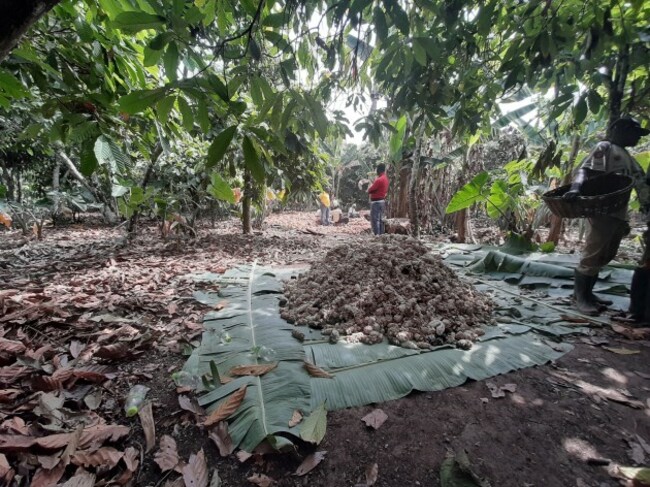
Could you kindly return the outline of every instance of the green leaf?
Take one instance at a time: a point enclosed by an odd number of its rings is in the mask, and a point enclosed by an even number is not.
[[[425,66],[427,65],[427,55],[425,50],[420,43],[416,40],[413,44],[413,54],[415,59],[420,65]]]
[[[237,130],[237,126],[231,126],[222,131],[213,141],[208,150],[206,169],[212,168],[222,160]]]
[[[144,52],[144,56],[143,65],[146,67],[157,65],[160,61],[163,55],[163,50],[154,50],[146,46],[145,45]]]
[[[283,10],[283,11],[267,15],[262,21],[262,25],[270,27],[277,28],[281,27],[286,24],[290,17],[287,12]]]
[[[12,74],[9,72],[4,70],[0,70],[0,89],[8,96],[14,98],[20,98],[27,95],[27,92],[20,81]]]
[[[603,100],[599,93],[595,90],[590,90],[588,93],[587,103],[588,102],[589,109],[593,114],[597,114],[599,112],[603,102]]]
[[[506,181],[502,180],[497,180],[492,185],[490,189],[490,193],[486,200],[486,209],[489,217],[495,219],[501,216],[511,207],[512,199],[508,193],[508,185]]]
[[[579,125],[585,120],[588,110],[587,102],[584,94],[579,99],[575,107],[574,112],[574,124]]]
[[[324,111],[320,102],[315,99],[311,94],[305,92],[304,97],[306,102],[311,112],[313,122],[316,129],[321,137],[324,138],[327,136],[328,126],[328,121]]]
[[[353,0],[349,8],[349,17],[353,17],[364,10],[366,7],[372,3],[372,0]]]
[[[400,31],[403,35],[408,36],[410,31],[410,23],[407,14],[397,2],[394,2],[389,12],[389,15],[393,21],[395,25]]]
[[[441,487],[481,487],[481,485],[476,481],[475,476],[469,469],[469,461],[463,462],[459,461],[454,454],[450,454],[443,462],[440,469],[440,483]]]
[[[178,73],[177,74],[179,63],[179,53],[177,44],[175,42],[171,42],[168,46],[165,52],[163,60],[165,69],[166,76],[172,81],[176,81]]]
[[[95,153],[98,163],[109,167],[111,173],[123,175],[128,175],[129,171],[132,166],[132,163],[128,156],[119,148],[115,142],[106,136],[102,135],[96,140],[94,148]]]
[[[250,138],[246,135],[243,139],[242,146],[244,157],[245,166],[251,173],[254,179],[259,183],[263,183],[266,175],[264,166],[254,145]]]
[[[395,127],[396,131],[392,134],[389,143],[390,153],[393,161],[397,161],[401,159],[401,151],[403,144],[407,123],[406,115],[404,115],[396,122]]]
[[[176,95],[169,95],[164,98],[158,102],[157,107],[158,119],[162,124],[166,124],[168,121],[170,113],[173,107],[176,100]]]
[[[199,102],[197,108],[197,113],[196,118],[202,131],[206,134],[210,129],[211,125],[209,116],[208,105],[206,102]]]
[[[263,103],[264,100],[260,83],[259,78],[256,76],[251,78],[250,87],[251,98],[257,107],[260,107]]]
[[[138,113],[154,105],[165,96],[165,90],[158,88],[160,89],[148,90],[142,90],[134,91],[129,94],[124,96],[119,99],[118,104],[121,111],[130,114]]]
[[[388,27],[386,17],[384,11],[379,7],[375,7],[373,10],[373,18],[376,31],[377,39],[381,42],[385,41],[388,36]]]
[[[300,428],[300,437],[305,441],[315,444],[319,444],[325,436],[327,423],[327,411],[325,407],[325,403],[322,403],[306,418],[303,421]]]
[[[164,25],[165,21],[165,18],[160,16],[138,11],[126,11],[117,15],[113,23],[118,28],[126,32],[135,33],[145,29],[156,29]]]
[[[86,141],[82,146],[80,153],[80,171],[84,176],[89,177],[94,173],[98,166],[98,161],[94,149],[94,141]]]
[[[183,125],[187,131],[191,131],[194,126],[194,117],[192,109],[189,104],[185,97],[181,96],[178,99],[179,109],[181,113]]]
[[[208,187],[207,190],[215,199],[225,201],[234,204],[236,201],[235,195],[232,189],[225,179],[217,172],[213,172],[211,176],[211,183]]]
[[[453,213],[469,207],[478,202],[484,201],[485,195],[483,194],[484,188],[489,179],[489,176],[487,172],[481,172],[459,190],[452,198],[446,209],[447,214]]]

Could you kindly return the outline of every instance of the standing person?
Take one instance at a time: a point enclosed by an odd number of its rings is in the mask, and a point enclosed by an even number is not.
[[[319,195],[321,216],[321,225],[327,226],[331,224],[330,219],[330,208],[331,204],[330,197],[330,191],[329,187],[325,187],[323,192]]]
[[[570,190],[562,198],[573,202],[579,195],[583,184],[589,178],[604,174],[622,174],[632,178],[639,202],[647,220],[650,218],[650,189],[646,183],[646,177],[642,168],[625,148],[636,146],[641,137],[650,134],[650,130],[642,128],[638,121],[630,117],[622,117],[614,122],[610,128],[610,139],[598,143],[588,156],[583,160],[576,174]],[[616,257],[621,240],[629,233],[630,227],[627,218],[627,207],[620,210],[588,219],[587,235],[580,262],[575,272],[574,295],[577,309],[587,315],[596,315],[608,305],[613,303],[609,300],[601,299],[592,292],[601,269]]]
[[[389,181],[385,173],[386,168],[385,164],[381,163],[377,165],[377,174],[378,176],[373,183],[368,189],[368,193],[371,201],[371,224],[374,235],[381,235],[383,232],[383,217],[385,206],[385,198],[388,192],[389,185]]]

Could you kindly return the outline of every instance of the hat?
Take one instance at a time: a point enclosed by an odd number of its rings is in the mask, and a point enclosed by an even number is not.
[[[628,116],[625,116],[618,119],[612,123],[611,128],[613,130],[633,130],[642,136],[649,135],[650,133],[650,129],[642,128],[640,123],[632,117]]]

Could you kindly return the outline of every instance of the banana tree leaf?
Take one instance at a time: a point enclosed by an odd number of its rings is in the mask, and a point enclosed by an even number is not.
[[[573,278],[574,271],[562,266],[544,263],[536,261],[530,261],[524,258],[514,256],[498,251],[490,251],[483,259],[469,268],[471,272],[478,273],[491,274],[496,272],[507,273],[516,273],[525,274],[529,276],[539,276],[557,278]]]
[[[315,364],[324,368],[326,364],[331,366],[328,370],[335,378],[312,380],[312,409],[325,400],[329,409],[352,407],[396,399],[405,396],[414,390],[425,391],[436,391],[460,385],[469,379],[480,380],[522,368],[545,363],[556,359],[573,348],[568,344],[554,344],[552,348],[531,333],[478,343],[470,350],[446,349],[372,361],[360,361],[355,365],[350,365],[346,358],[352,350],[367,355],[362,349],[376,347],[359,344],[350,345],[347,351],[337,354],[343,347],[320,344],[306,347],[307,355],[313,357]]]
[[[309,376],[303,368],[304,352],[302,344],[291,336],[292,326],[279,317],[279,301],[282,284],[275,276],[253,265],[249,268],[237,269],[219,277],[219,282],[236,282],[227,286],[217,295],[198,295],[212,305],[218,299],[223,300],[223,310],[207,313],[204,323],[205,329],[201,345],[186,364],[185,370],[195,375],[203,375],[210,372],[210,362],[215,363],[221,377],[226,376],[233,367],[240,365],[277,363],[277,367],[260,377],[240,377],[201,396],[198,402],[212,412],[235,391],[246,384],[246,395],[241,405],[230,419],[229,432],[235,444],[247,451],[251,451],[265,439],[276,445],[286,445],[288,440],[279,435],[299,435],[298,427],[290,428],[288,424],[295,410],[309,411],[311,390]],[[238,284],[244,277],[248,282],[244,285]]]

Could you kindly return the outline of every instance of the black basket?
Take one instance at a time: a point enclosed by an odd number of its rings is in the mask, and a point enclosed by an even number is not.
[[[545,193],[542,198],[553,214],[565,218],[586,218],[611,214],[627,208],[633,185],[633,180],[627,176],[616,174],[603,174],[584,181],[579,195],[575,200],[568,201],[563,199],[563,195],[571,189],[571,185],[566,185]]]

